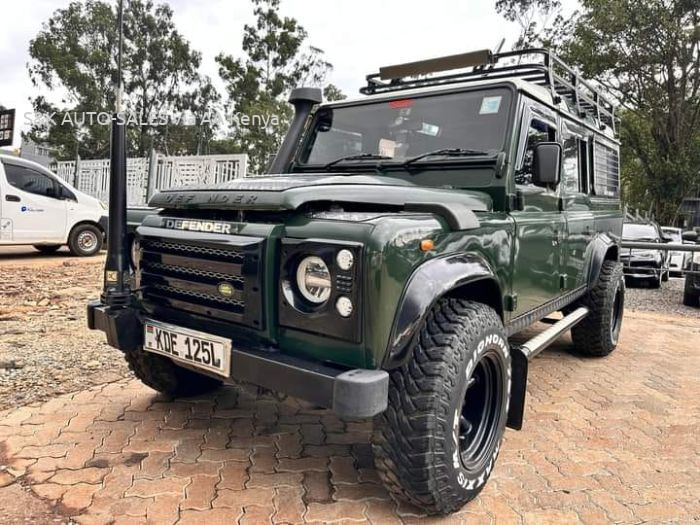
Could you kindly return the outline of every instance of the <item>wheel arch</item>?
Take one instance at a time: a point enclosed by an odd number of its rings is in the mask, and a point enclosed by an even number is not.
[[[589,245],[589,253],[587,258],[588,264],[587,273],[583,274],[587,277],[587,284],[590,289],[597,281],[604,261],[608,260],[619,261],[620,251],[619,241],[606,233],[601,233],[594,238]]]
[[[444,297],[450,297],[476,300],[494,308],[503,321],[504,311],[501,287],[490,265],[482,255],[474,253],[461,253],[430,259],[419,266],[410,277],[405,287],[397,308],[382,367],[386,369],[391,369],[402,365],[409,357],[410,344],[416,337],[427,315],[438,300]]]
[[[98,221],[88,220],[90,219],[85,219],[79,221],[72,225],[68,233],[68,239],[69,239],[74,230],[78,227],[84,225],[88,225],[95,226],[101,233],[102,231],[103,236],[106,236],[107,232],[103,226]]]

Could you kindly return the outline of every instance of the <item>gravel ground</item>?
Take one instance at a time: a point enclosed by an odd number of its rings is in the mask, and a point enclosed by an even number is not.
[[[667,282],[662,283],[661,289],[651,289],[645,283],[628,282],[626,292],[626,309],[636,311],[648,311],[686,317],[696,318],[700,317],[700,309],[686,306],[682,304],[684,284],[684,278],[672,278]]]
[[[59,394],[82,390],[94,385],[113,381],[131,375],[121,353],[107,345],[103,334],[87,330],[85,315],[86,302],[99,296],[103,258],[79,259],[63,255],[45,258],[34,252],[11,255],[0,253],[0,365],[0,410],[45,400]],[[629,286],[627,290],[626,307],[631,310],[640,310],[696,318],[700,315],[700,310],[682,305],[683,279],[672,279],[659,290]]]
[[[86,323],[86,302],[99,296],[103,258],[81,259],[65,257],[60,260],[47,257],[44,263],[17,261],[11,264],[0,264],[0,368],[0,410],[47,399],[61,393],[83,390],[93,385],[117,380],[130,374],[121,353],[106,344],[103,334],[88,330]]]

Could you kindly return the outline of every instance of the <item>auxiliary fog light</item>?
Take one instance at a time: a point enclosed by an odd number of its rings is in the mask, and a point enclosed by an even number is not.
[[[346,249],[342,249],[337,253],[336,260],[338,265],[341,270],[346,271],[350,270],[354,263],[354,256],[351,251]]]
[[[336,309],[339,314],[343,317],[348,317],[352,314],[353,310],[353,306],[352,302],[347,296],[342,296],[337,299],[336,304]]]

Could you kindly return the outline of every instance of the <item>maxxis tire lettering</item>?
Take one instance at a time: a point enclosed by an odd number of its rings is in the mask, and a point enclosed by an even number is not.
[[[483,474],[475,479],[468,479],[461,469],[461,461],[459,456],[458,431],[461,406],[454,411],[453,422],[453,442],[455,449],[453,453],[453,467],[458,470],[457,480],[464,490],[472,490],[480,488],[488,478],[494,465],[500,451],[501,442],[497,444],[488,462]],[[470,378],[476,364],[486,348],[494,344],[498,346],[505,355],[510,355],[509,346],[503,337],[499,334],[494,333],[486,336],[477,344],[477,349],[468,362],[464,373],[465,381]],[[507,371],[505,401],[506,407],[504,412],[508,413],[510,400],[511,388],[512,370],[508,366]]]

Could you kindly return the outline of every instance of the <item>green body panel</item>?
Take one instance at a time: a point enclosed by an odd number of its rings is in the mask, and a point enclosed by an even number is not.
[[[185,188],[158,193],[149,204],[163,209],[162,216],[176,210],[179,216],[211,218],[211,209],[227,220],[241,212],[243,219],[235,225],[236,234],[266,238],[264,282],[264,330],[256,331],[241,327],[240,331],[291,355],[352,367],[375,368],[382,366],[409,279],[426,260],[453,254],[473,253],[488,264],[500,292],[497,303],[505,305],[503,316],[506,323],[560,297],[564,293],[588,287],[595,257],[604,257],[595,251],[606,250],[621,236],[622,216],[619,200],[566,191],[562,183],[555,189],[515,185],[514,176],[522,157],[524,126],[534,113],[559,122],[557,114],[551,107],[535,107],[532,99],[522,95],[513,101],[516,107],[504,146],[506,160],[501,169],[486,161],[433,165],[415,173],[399,172],[336,174],[300,174],[235,180],[215,186]],[[286,239],[357,243],[362,246],[361,309],[361,335],[359,344],[299,329],[280,327],[278,317],[281,241]],[[430,203],[446,206],[473,226],[457,230],[443,211],[430,209]],[[245,221],[248,211],[271,215],[267,222]],[[425,252],[421,248],[421,240],[433,240],[433,248]],[[521,196],[522,208],[511,205],[515,195]],[[237,328],[232,326],[232,339],[235,345]],[[412,208],[406,203],[417,203],[424,208]]]

